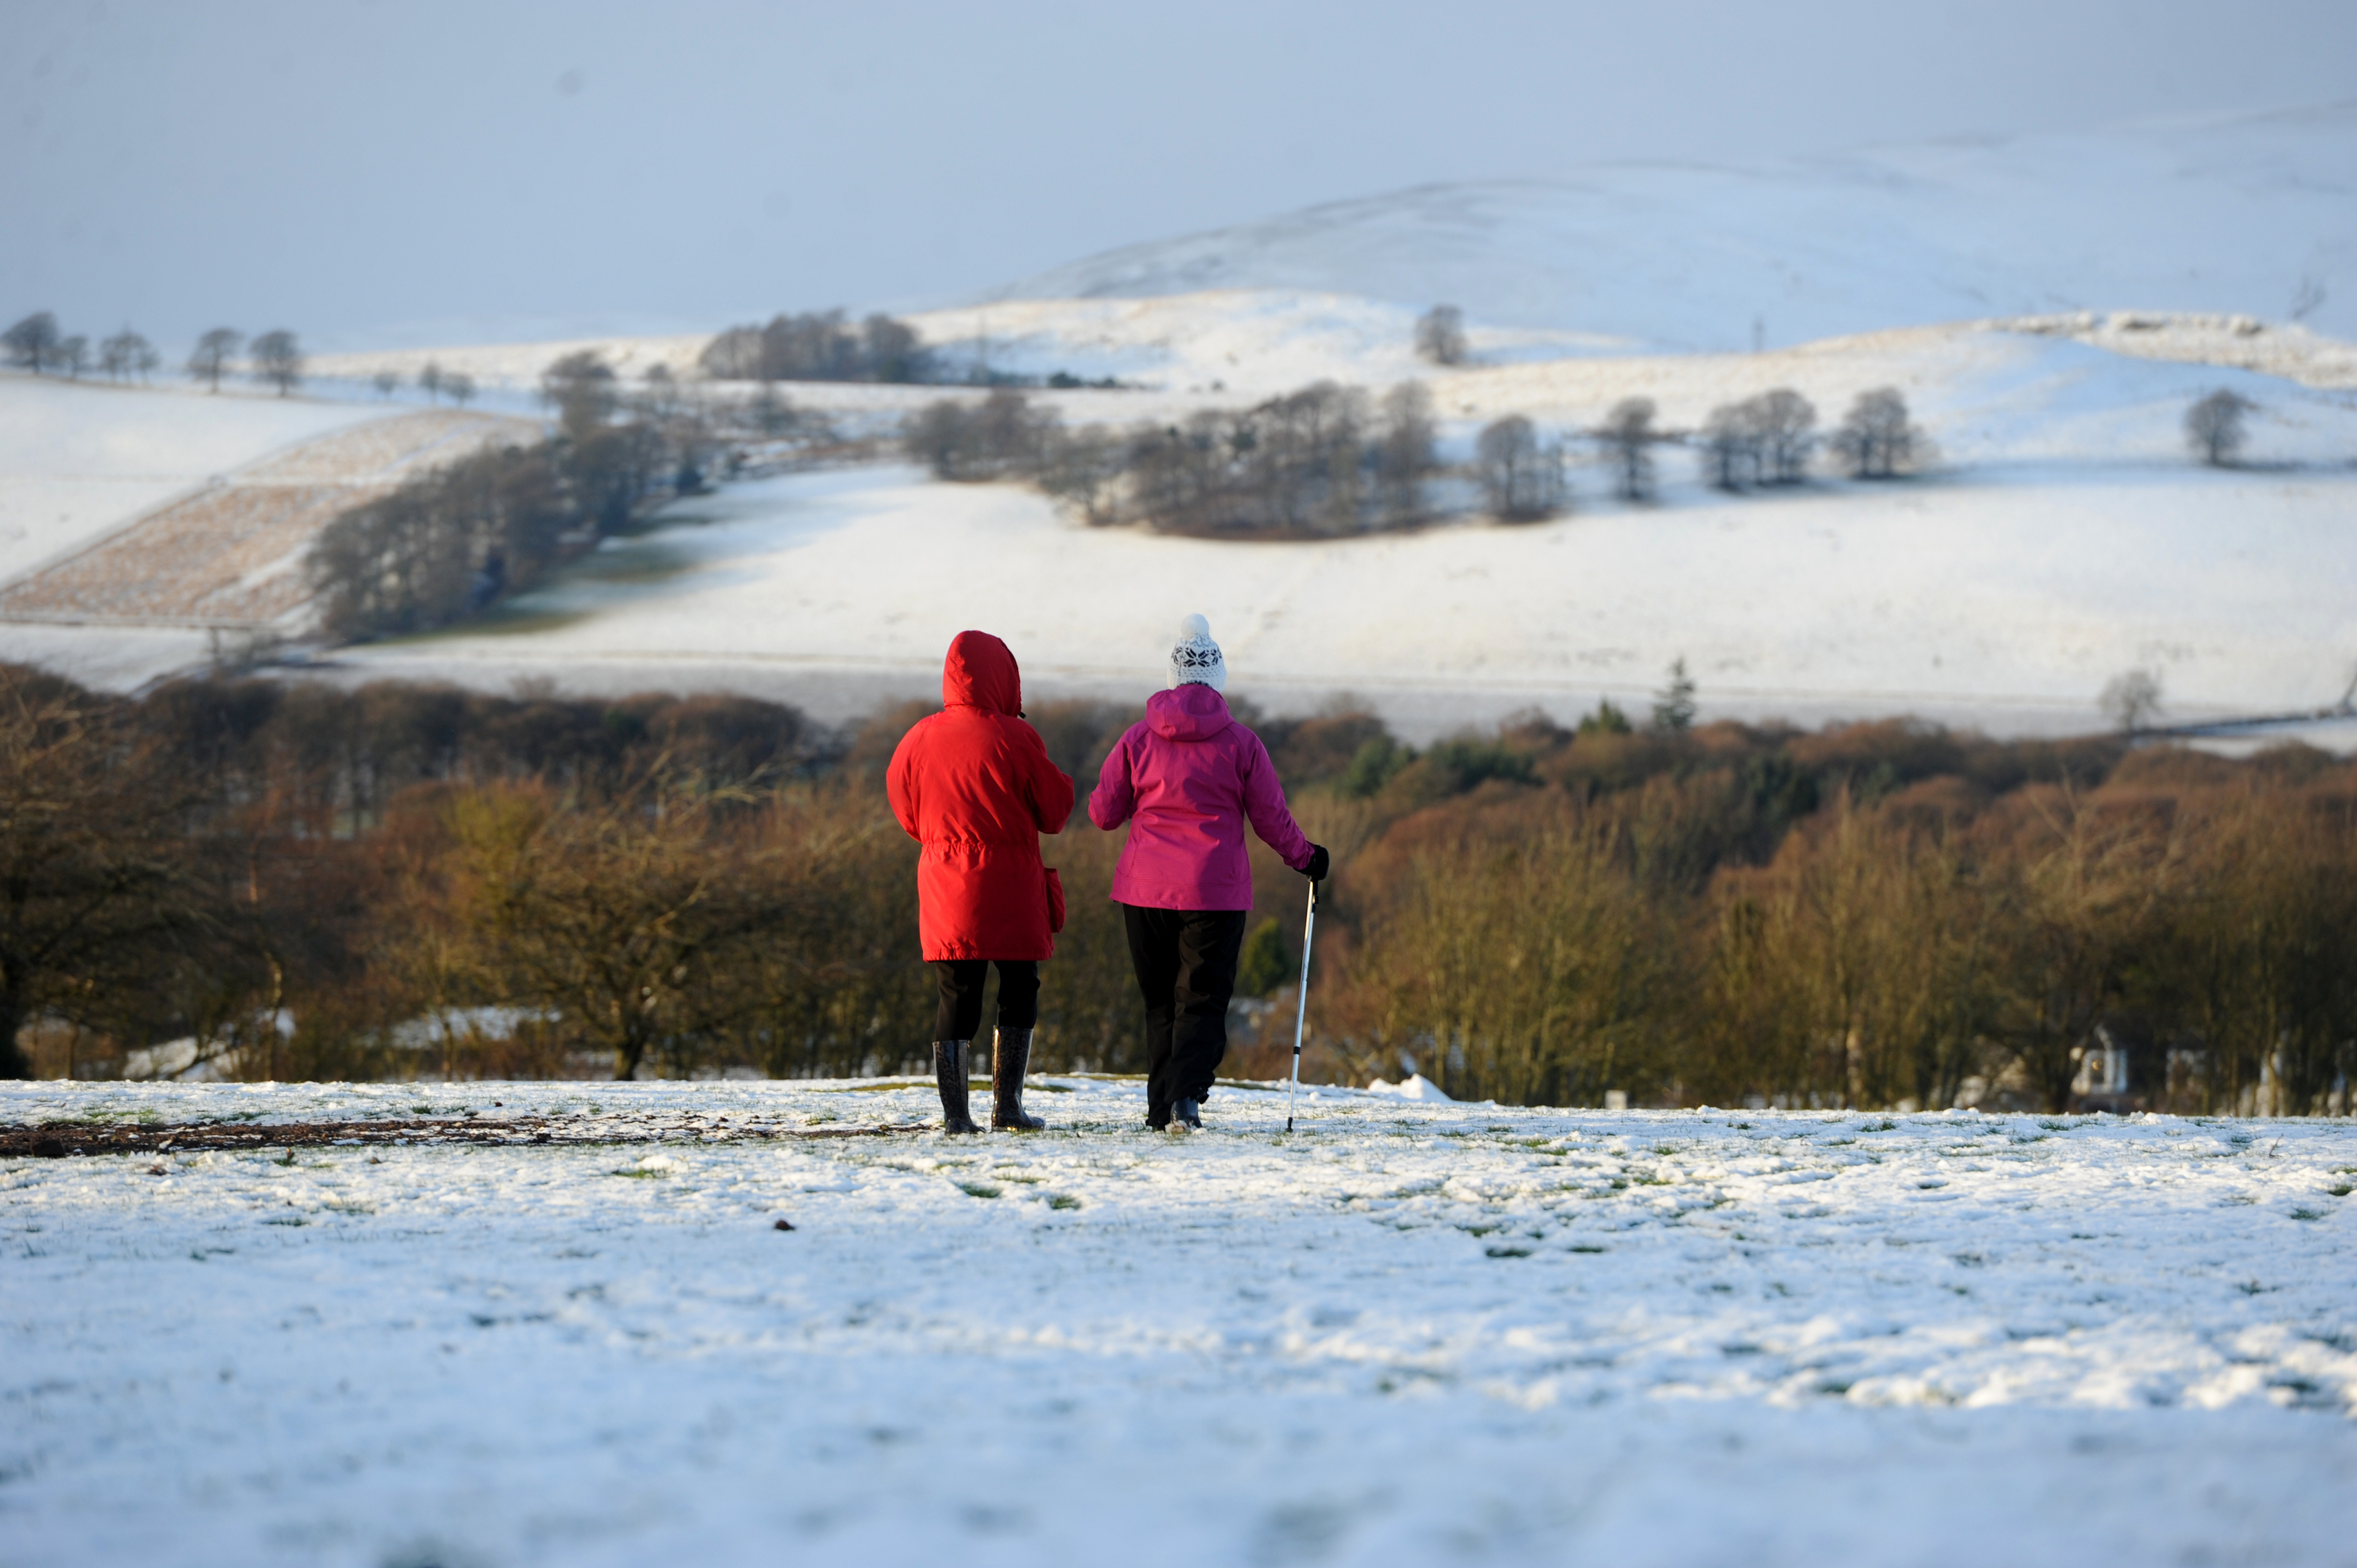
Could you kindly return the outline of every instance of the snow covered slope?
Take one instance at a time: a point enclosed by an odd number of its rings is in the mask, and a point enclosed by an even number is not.
[[[0,375],[0,660],[38,664],[96,686],[124,690],[204,664],[212,654],[212,628],[304,625],[309,613],[299,562],[317,529],[344,507],[380,491],[419,466],[457,456],[487,438],[528,436],[535,427],[513,420],[447,410],[401,413],[364,403],[174,388],[133,388]]]
[[[1322,1090],[1286,1138],[1282,1093],[1222,1085],[1194,1138],[1145,1133],[1140,1084],[1049,1078],[1030,1097],[1050,1129],[1033,1137],[824,1136],[937,1116],[926,1083],[5,1086],[0,1119],[237,1120],[260,1147],[0,1162],[8,1421],[0,1423],[0,1528],[18,1568],[135,1563],[260,1565],[772,1563],[1749,1564],[1762,1568],[2230,1563],[2345,1565],[2357,1445],[2357,1135],[2345,1120],[2222,1124],[2166,1119],[1534,1112]],[[554,1117],[551,1144],[272,1148],[274,1121],[415,1116]]]
[[[2357,338],[2357,102],[2301,111],[2132,126],[2103,132],[1899,145],[1836,157],[1743,166],[1602,165],[1567,179],[1437,185],[1320,206],[1216,231],[1130,246],[1011,283],[986,296],[1011,300],[1147,297],[1224,289],[1325,291],[1415,306],[1455,302],[1480,323],[1636,338],[1663,349],[1726,350],[1749,347],[1756,320],[1776,344],[1953,320],[2081,310],[2185,310],[2300,320],[2330,337]]]
[[[84,546],[162,501],[245,467],[288,445],[382,417],[382,411],[346,403],[230,392],[217,396],[186,387],[131,388],[0,372],[0,583]]]
[[[1667,351],[1733,352],[1765,342],[1785,346],[1941,323],[2025,317],[2128,354],[2244,366],[2322,385],[2357,386],[2357,102],[2328,107],[2044,136],[1901,145],[1835,157],[1753,166],[1609,165],[1564,180],[1444,184],[1330,204],[1203,234],[1133,245],[907,317],[954,368],[1106,378],[1195,395],[1271,392],[1322,377],[1374,385],[1429,372],[1409,351],[1415,316],[1441,300],[1469,310],[1473,362],[1486,366]],[[523,397],[560,353],[596,348],[632,379],[655,364],[693,376],[702,337],[482,345],[321,358],[314,371],[359,389],[380,368],[411,379],[429,360],[468,373],[494,396]],[[856,389],[803,388],[796,395],[820,403],[873,401]]]
[[[1909,712],[2007,733],[2091,730],[2104,682],[2132,665],[2158,668],[2176,714],[2270,712],[2337,699],[2357,654],[2357,553],[2348,547],[2357,475],[2195,472],[2179,460],[2163,467],[2030,465],[1942,482],[1728,499],[1688,487],[1673,505],[1634,510],[1588,497],[1575,516],[1526,528],[1472,525],[1328,543],[1236,544],[1082,527],[1017,487],[931,485],[909,470],[856,470],[738,485],[664,513],[671,526],[602,552],[593,570],[518,601],[509,618],[475,631],[352,649],[337,655],[343,678],[446,678],[492,690],[531,677],[585,691],[730,689],[780,697],[843,719],[884,698],[935,694],[942,651],[957,630],[978,624],[1010,639],[1033,694],[1097,694],[1134,703],[1158,682],[1171,629],[1184,612],[1206,612],[1231,660],[1232,689],[1282,711],[1307,712],[1338,692],[1356,693],[1418,739],[1536,703],[1567,722],[1605,696],[1641,703],[1675,656],[1694,663],[1706,714],[1819,720]]]

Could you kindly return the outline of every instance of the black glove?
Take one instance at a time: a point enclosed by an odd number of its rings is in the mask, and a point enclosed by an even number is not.
[[[1327,848],[1312,843],[1310,859],[1303,869],[1303,874],[1311,882],[1321,882],[1326,879],[1329,870],[1329,855]]]

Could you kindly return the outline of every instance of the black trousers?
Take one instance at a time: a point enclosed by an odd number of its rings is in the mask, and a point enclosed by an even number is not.
[[[1226,1047],[1226,1017],[1249,914],[1247,910],[1178,910],[1124,905],[1125,924],[1134,968],[1146,1006],[1148,1068],[1148,1122],[1157,1128],[1166,1124],[1176,1099],[1207,1099]]]
[[[1038,961],[988,960],[934,961],[929,964],[938,979],[940,994],[933,1038],[938,1041],[974,1040],[981,1023],[985,981],[989,965],[996,963],[999,978],[997,1025],[1001,1028],[1028,1029],[1035,1027],[1039,983]]]

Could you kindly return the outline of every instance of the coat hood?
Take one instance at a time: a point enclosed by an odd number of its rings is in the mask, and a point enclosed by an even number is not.
[[[1146,703],[1146,724],[1158,735],[1172,740],[1186,741],[1206,740],[1217,736],[1233,722],[1222,694],[1207,684],[1191,682],[1151,694]]]
[[[1010,716],[1020,716],[1022,706],[1019,668],[1009,648],[996,636],[974,630],[962,631],[951,644],[945,659],[942,679],[943,707],[969,706]]]

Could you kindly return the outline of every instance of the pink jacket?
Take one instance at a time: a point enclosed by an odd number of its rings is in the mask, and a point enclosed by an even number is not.
[[[1207,685],[1191,683],[1151,696],[1146,719],[1129,728],[1109,755],[1087,805],[1091,821],[1103,831],[1132,823],[1113,882],[1112,898],[1129,905],[1176,909],[1239,910],[1252,907],[1252,878],[1243,834],[1245,822],[1295,870],[1305,868],[1312,849],[1290,813],[1269,756],[1257,736],[1232,718],[1222,696]]]

